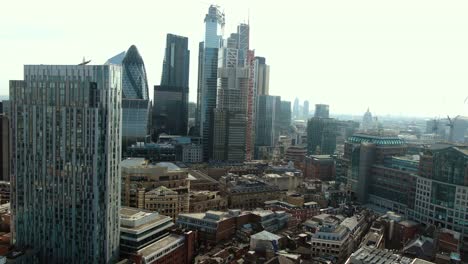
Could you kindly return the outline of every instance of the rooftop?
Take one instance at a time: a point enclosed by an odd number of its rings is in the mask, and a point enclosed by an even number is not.
[[[404,140],[401,139],[396,136],[381,136],[365,134],[355,134],[347,139],[347,142],[352,143],[360,144],[361,143],[373,143],[377,145],[403,145],[405,144]]]
[[[333,158],[329,155],[311,155],[309,156],[315,159],[324,160],[328,160]]]
[[[412,259],[399,255],[387,250],[364,246],[360,248],[352,254],[346,263],[349,264],[369,264],[373,263],[386,264],[408,264],[412,263]]]
[[[143,158],[127,158],[121,162],[121,167],[126,168],[153,168],[162,167],[167,168],[168,171],[181,171],[182,169],[178,166],[175,164],[171,162],[167,162],[151,163]]]
[[[120,209],[121,231],[129,233],[140,233],[152,228],[159,226],[167,228],[173,225],[171,217],[158,214],[157,212],[151,212],[144,210],[135,208],[127,207],[123,207]]]
[[[278,240],[282,237],[275,234],[269,232],[265,230],[263,231],[262,231],[253,235],[251,235],[251,239],[264,240],[270,240],[268,241]]]
[[[146,258],[153,256],[151,255],[156,255],[161,251],[173,245],[184,241],[184,237],[178,235],[172,234],[169,235],[161,239],[138,251],[139,254]]]

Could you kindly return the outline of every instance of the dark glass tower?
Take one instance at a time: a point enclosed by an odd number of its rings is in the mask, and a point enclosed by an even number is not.
[[[214,120],[214,110],[216,107],[218,75],[218,52],[222,42],[222,37],[225,21],[224,13],[221,12],[217,6],[211,5],[208,12],[205,17],[205,39],[200,46],[199,66],[198,95],[198,107],[197,111],[199,132],[203,142],[203,151],[204,159],[207,160],[213,156]]]
[[[161,82],[161,86],[154,86],[153,127],[153,138],[156,140],[159,134],[163,133],[175,135],[187,135],[188,126],[188,120],[189,64],[190,52],[188,49],[188,38],[171,34],[168,34],[167,37],[165,54]]]

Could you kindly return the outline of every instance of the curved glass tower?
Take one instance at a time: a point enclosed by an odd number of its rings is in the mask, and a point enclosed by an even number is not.
[[[128,146],[135,143],[144,141],[148,133],[149,110],[148,87],[146,72],[143,60],[136,47],[133,44],[126,53],[122,61],[122,150],[125,151]]]
[[[135,45],[132,45],[128,50],[122,62],[123,70],[123,99],[141,99],[148,100],[148,86],[145,67],[143,60],[137,49]]]

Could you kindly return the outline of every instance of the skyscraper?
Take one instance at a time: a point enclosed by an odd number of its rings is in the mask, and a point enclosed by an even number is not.
[[[211,5],[205,17],[205,40],[199,46],[199,57],[198,90],[197,92],[198,106],[197,112],[199,132],[203,142],[204,159],[207,160],[213,156],[213,125],[214,113],[213,111],[216,107],[218,74],[218,51],[222,43],[222,38],[225,21],[224,13],[220,11],[218,6]]]
[[[276,145],[280,134],[280,127],[281,105],[281,97],[277,96],[263,95],[258,96],[258,103],[256,123],[256,146],[268,146],[272,147]]]
[[[337,120],[330,118],[318,118],[314,117],[309,120],[307,124],[307,146],[308,154],[311,155],[317,154],[328,155],[334,154],[336,148],[337,128]]]
[[[137,46],[132,45],[127,52],[123,52],[109,59],[106,63],[106,65],[122,65],[122,150],[125,151],[128,146],[139,141],[145,141],[149,128],[149,114],[150,108],[148,90],[148,86],[145,67],[143,60],[136,47]]]
[[[282,132],[287,131],[289,128],[291,124],[291,102],[289,101],[281,101],[281,105],[280,122],[280,128]]]
[[[299,99],[297,98],[294,100],[293,109],[292,115],[293,119],[295,119],[299,118]]]
[[[217,105],[214,114],[214,130],[213,159],[223,161],[244,161],[246,158],[246,151],[247,139],[252,136],[246,133],[248,124],[248,119],[247,112],[248,108],[249,76],[249,67],[243,66],[242,59],[239,54],[242,49],[242,38],[238,37],[243,35],[241,30],[248,31],[244,26],[238,26],[238,33],[233,33],[225,42],[219,53],[221,65],[219,65],[218,78]]]
[[[255,57],[254,64],[254,73],[255,71],[254,84],[255,90],[257,95],[268,95],[269,93],[269,78],[270,66],[266,64],[266,59],[263,57]]]
[[[161,81],[161,86],[155,86],[154,94],[153,121],[153,134],[156,138],[161,133],[176,135],[186,135],[188,131],[188,95],[189,89],[188,85],[189,77],[189,66],[190,52],[188,49],[188,38],[171,34],[167,34],[166,48]]]
[[[317,118],[329,118],[329,106],[325,104],[316,104],[315,106],[315,110],[314,117]]]
[[[32,246],[38,252],[41,263],[76,263],[83,260],[89,263],[114,263],[118,260],[119,252],[120,165],[121,149],[121,108],[122,88],[121,67],[114,65],[73,66],[37,65],[26,65],[24,69],[24,81],[10,81],[10,92],[12,115],[12,181],[11,208],[13,217],[12,226],[12,240],[18,248]]]
[[[309,101],[307,100],[305,100],[303,106],[303,118],[307,120],[309,116]]]

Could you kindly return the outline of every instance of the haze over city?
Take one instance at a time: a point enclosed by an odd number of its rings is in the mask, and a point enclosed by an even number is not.
[[[225,36],[234,31],[239,22],[249,22],[251,30],[251,44],[257,56],[265,56],[271,68],[270,79],[270,93],[281,96],[283,100],[309,100],[311,104],[320,103],[329,103],[331,114],[363,114],[369,106],[374,115],[384,115],[425,116],[468,115],[468,104],[463,103],[468,93],[468,48],[468,15],[468,3],[464,1],[316,1],[217,1],[226,14]],[[0,95],[8,95],[8,79],[23,79],[23,64],[79,64],[85,56],[95,64],[102,64],[109,58],[127,49],[130,45],[135,44],[144,58],[150,87],[160,84],[166,33],[170,32],[188,37],[190,53],[190,101],[196,102],[198,43],[204,39],[203,15],[210,4],[202,1],[178,1],[140,1],[136,4],[126,1],[83,1],[71,3],[60,1],[11,1],[3,3],[0,18],[0,46],[3,56],[0,66]]]

